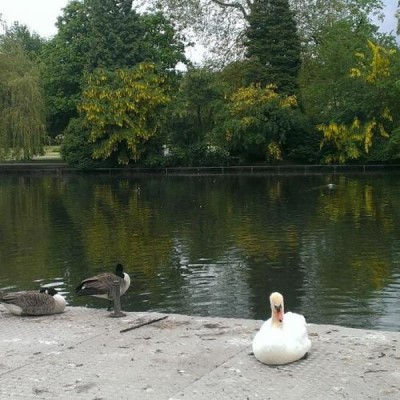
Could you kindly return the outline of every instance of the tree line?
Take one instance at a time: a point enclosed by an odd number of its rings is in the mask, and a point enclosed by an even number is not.
[[[394,35],[381,33],[371,17],[382,12],[382,1],[360,0],[322,2],[315,0],[245,0],[241,1],[197,0],[150,0],[145,9],[131,0],[71,0],[57,19],[57,35],[47,40],[16,22],[0,35],[0,159],[29,159],[42,152],[44,143],[62,143],[62,156],[73,168],[86,169],[104,166],[135,165],[151,167],[275,163],[395,163],[400,156],[400,51]],[[193,34],[207,45],[208,55],[201,65],[190,62],[184,51],[193,44]]]

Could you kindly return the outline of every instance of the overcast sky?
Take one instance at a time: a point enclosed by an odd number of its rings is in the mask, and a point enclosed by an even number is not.
[[[16,21],[27,26],[30,31],[34,31],[43,37],[51,37],[56,33],[56,29],[54,25],[59,15],[61,15],[61,9],[67,5],[68,0],[0,0],[0,12],[1,18],[9,26]],[[384,31],[395,33],[397,20],[394,17],[397,7],[398,0],[383,0],[386,5],[386,13],[387,17],[384,26]],[[4,31],[0,28],[0,32]]]

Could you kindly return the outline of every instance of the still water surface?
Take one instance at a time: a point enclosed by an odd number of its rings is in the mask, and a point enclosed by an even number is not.
[[[280,291],[285,295],[286,309],[304,314],[310,322],[386,330],[400,331],[400,174],[376,175],[272,176],[265,175],[213,176],[40,176],[0,175],[0,290],[30,290],[45,286],[54,286],[60,289],[71,306],[106,307],[103,300],[75,297],[74,288],[82,278],[113,268],[118,261],[123,263],[132,280],[131,287],[121,301],[125,311],[155,311],[196,315],[266,319],[269,313],[267,298],[271,291]]]

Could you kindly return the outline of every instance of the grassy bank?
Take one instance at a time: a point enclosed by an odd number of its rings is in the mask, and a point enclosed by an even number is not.
[[[38,161],[62,161],[62,159],[60,153],[60,146],[58,145],[55,145],[51,146],[45,146],[44,149],[44,154],[40,156],[34,156],[33,161],[37,160]]]

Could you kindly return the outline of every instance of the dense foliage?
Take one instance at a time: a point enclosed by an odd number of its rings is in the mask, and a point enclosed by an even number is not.
[[[63,138],[62,154],[65,160],[77,168],[86,169],[104,165],[207,165],[241,163],[293,163],[399,162],[400,152],[400,50],[394,37],[380,33],[369,17],[381,11],[382,1],[362,0],[323,2],[312,0],[255,0],[249,1],[185,0],[157,0],[146,2],[147,8],[134,9],[132,0],[71,0],[57,21],[58,33],[46,41],[17,23],[0,36],[0,152],[3,158],[29,158],[40,152],[45,139]],[[214,44],[208,53],[214,57],[200,66],[193,65],[185,58],[185,46],[190,45],[189,25],[202,39],[209,38]],[[213,24],[214,19],[220,22],[219,31]]]
[[[24,160],[41,153],[45,135],[45,117],[44,96],[38,67],[29,57],[29,51],[24,49],[20,43],[8,37],[3,37],[0,43],[1,47],[0,58],[0,160],[7,160],[11,159]],[[18,32],[18,27],[10,31],[11,38]]]
[[[95,143],[93,157],[106,160],[116,155],[119,164],[128,164],[130,160],[137,161],[144,150],[145,143],[154,136],[159,128],[159,122],[157,116],[157,109],[168,102],[169,98],[162,86],[164,82],[164,78],[156,73],[154,64],[142,63],[136,67],[129,69],[118,69],[112,72],[103,69],[99,69],[89,76],[88,82],[82,94],[82,100],[78,108],[82,112],[85,124],[90,130],[89,140]]]
[[[300,47],[300,42],[295,21],[287,0],[254,0],[248,19],[248,26],[245,32],[246,40],[245,39],[246,56],[257,60],[260,64],[263,74],[254,78],[263,85],[268,84],[272,84],[276,85],[278,91],[290,94],[296,93],[298,86],[297,80],[301,64]]]

